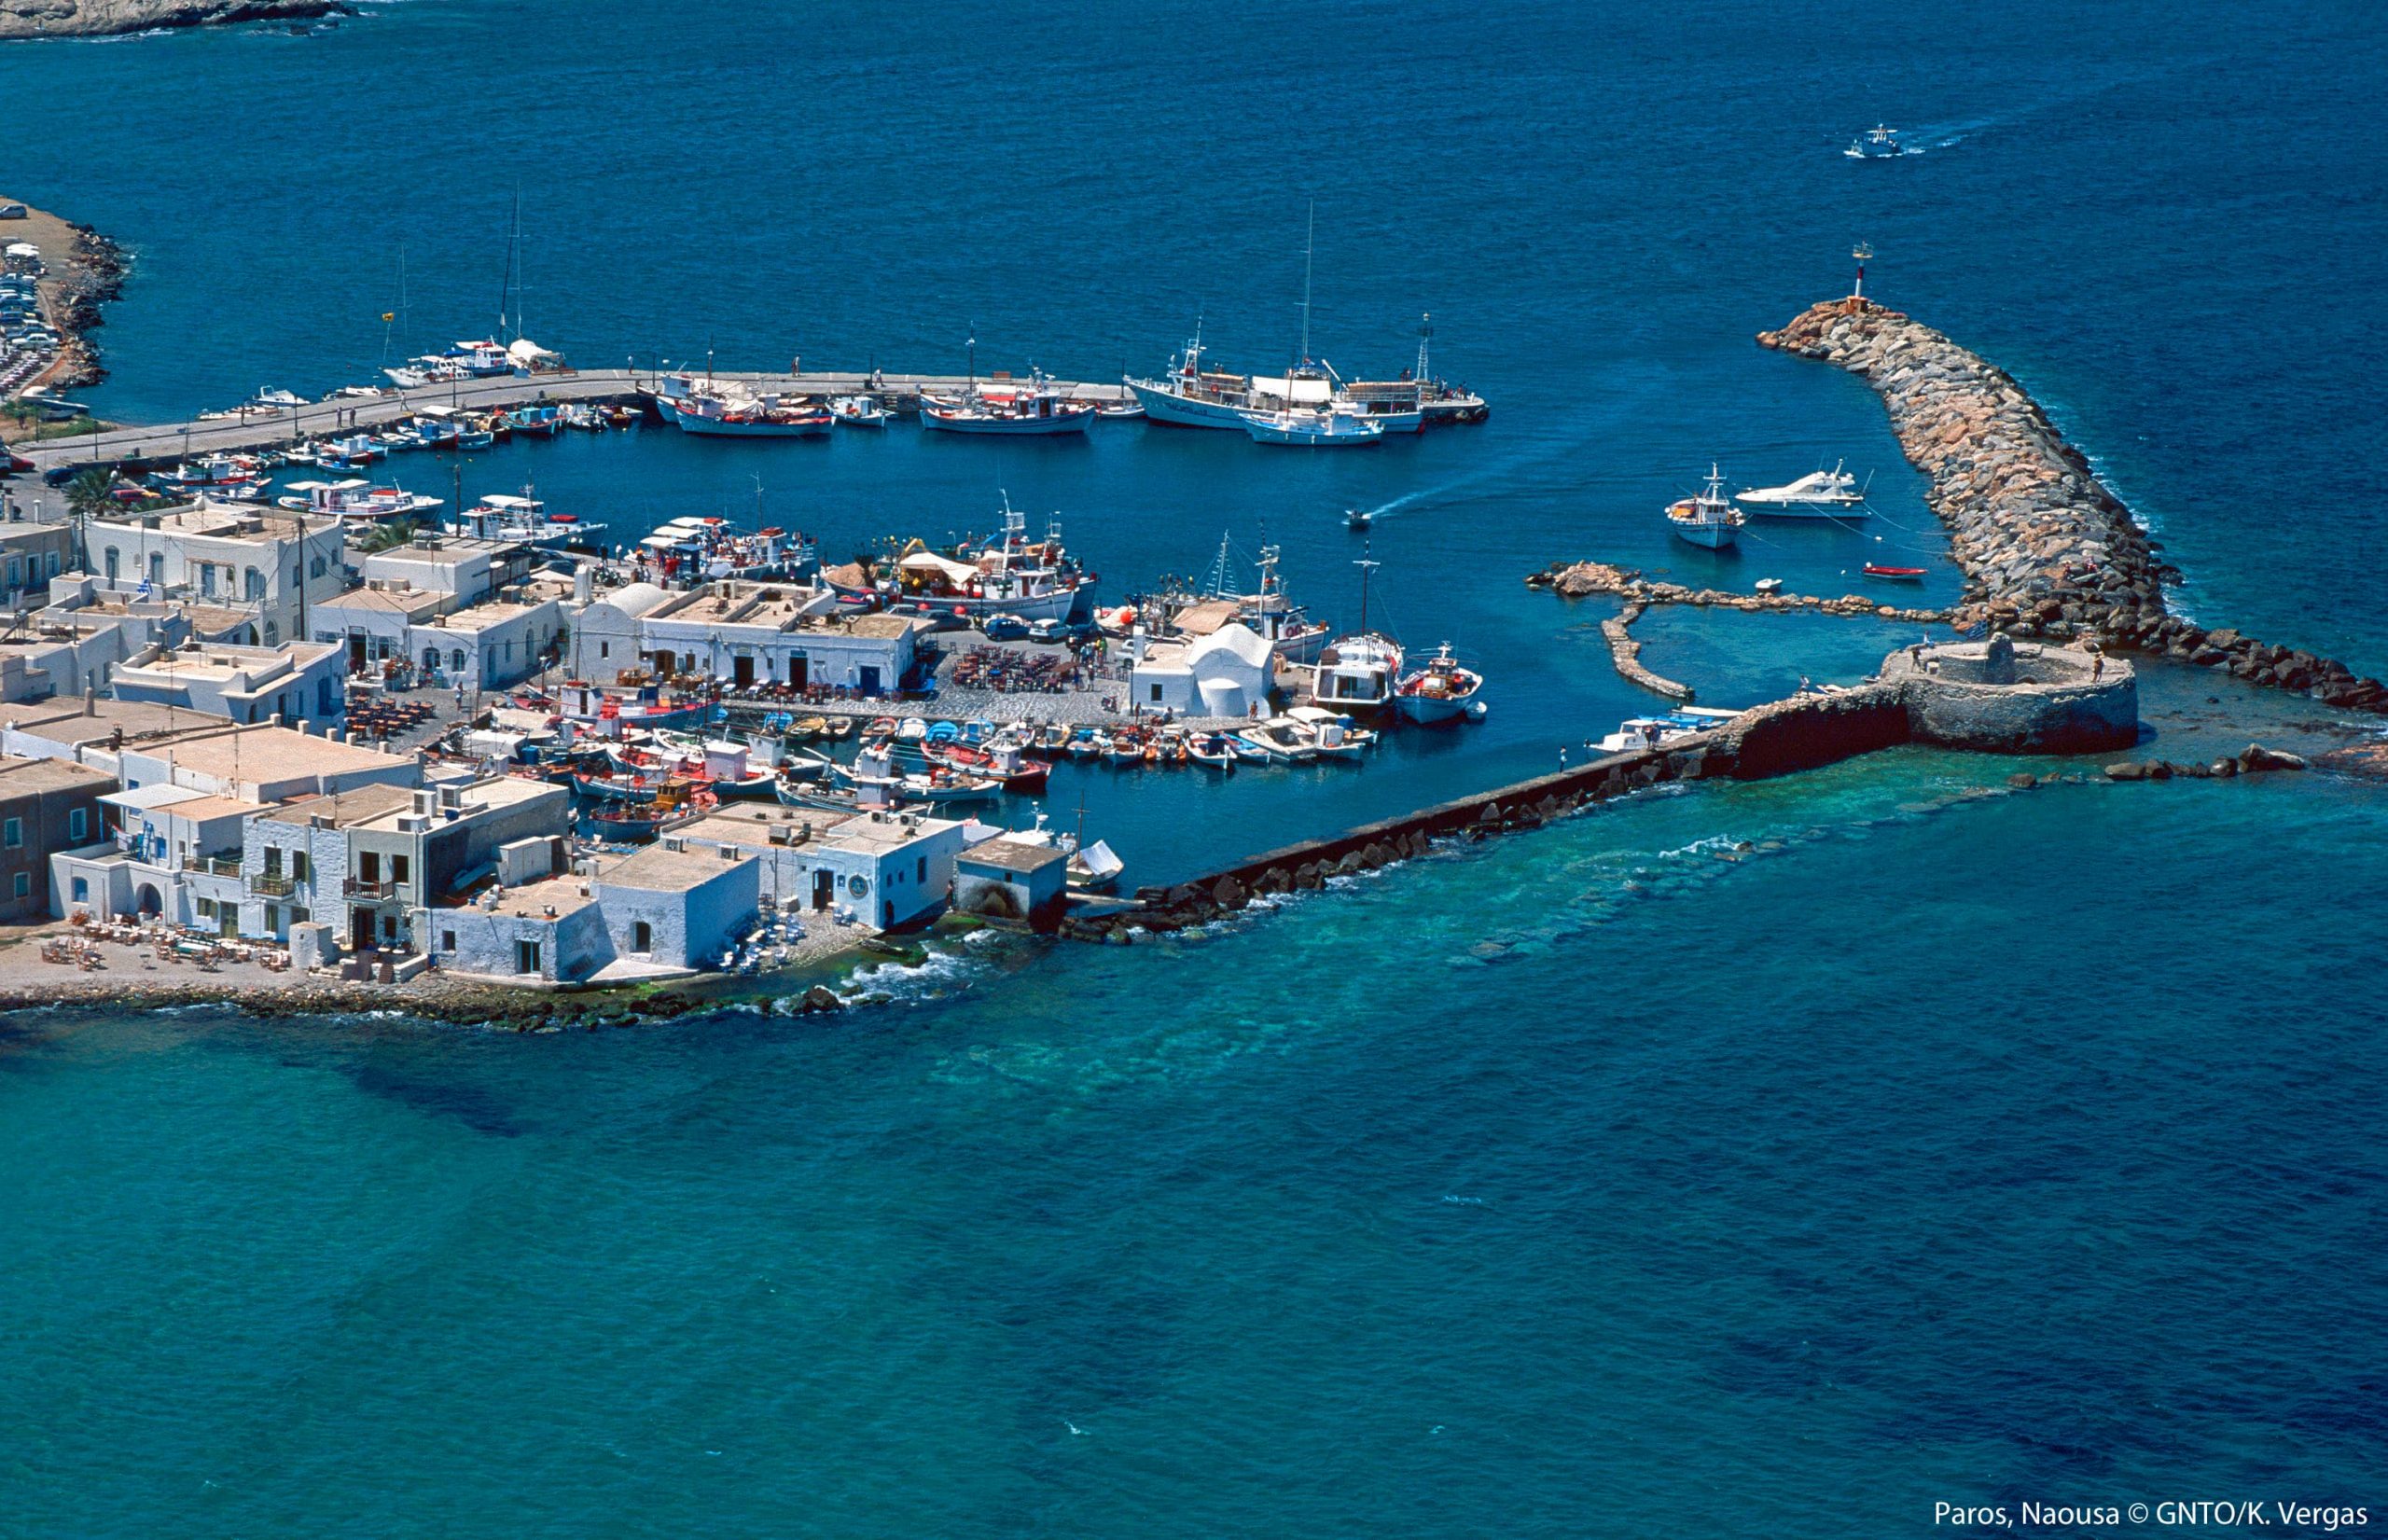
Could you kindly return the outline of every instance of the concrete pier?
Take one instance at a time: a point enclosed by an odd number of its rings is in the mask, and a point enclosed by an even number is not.
[[[252,409],[236,416],[116,429],[90,436],[21,446],[18,451],[45,472],[59,465],[179,459],[187,451],[195,455],[276,449],[303,438],[384,427],[433,407],[487,411],[536,403],[641,401],[659,378],[650,371],[600,369],[522,376],[509,375],[396,390],[370,397],[340,398],[294,408]],[[769,373],[722,370],[712,377],[762,393],[823,397],[872,391],[872,376],[863,372]],[[921,392],[960,393],[973,382],[967,376],[894,374],[882,371],[876,392],[899,406],[916,404]],[[1055,381],[1048,382],[1070,398],[1111,402],[1129,395],[1124,385]],[[1001,391],[1023,382],[979,376],[979,388]]]

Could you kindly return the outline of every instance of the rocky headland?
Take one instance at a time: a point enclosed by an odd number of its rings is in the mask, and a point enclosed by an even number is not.
[[[2148,534],[2014,379],[1928,326],[1866,300],[1844,299],[1817,304],[1779,330],[1758,333],[1759,344],[1837,365],[1861,376],[1880,393],[1907,457],[1930,479],[1927,500],[1951,534],[1952,555],[1968,581],[1956,624],[2060,637],[2095,638],[2100,644],[2227,672],[2250,683],[2308,694],[2335,708],[2388,714],[2388,687],[2333,659],[2245,636],[2231,628],[2205,629],[2169,612],[2165,588],[2179,573],[2162,560]]]
[[[270,20],[307,20],[351,12],[344,0],[0,0],[0,40],[128,34],[146,31]]]
[[[103,306],[120,296],[129,263],[124,250],[91,228],[32,208],[24,218],[0,224],[0,241],[33,243],[41,253],[44,271],[37,286],[46,313],[61,342],[56,354],[45,369],[23,382],[20,389],[40,384],[64,391],[99,382],[105,375],[89,334],[104,324]],[[0,195],[0,204],[16,201]]]

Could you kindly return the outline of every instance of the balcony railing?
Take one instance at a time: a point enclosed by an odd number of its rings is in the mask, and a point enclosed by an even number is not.
[[[267,873],[251,877],[250,889],[258,895],[272,897],[286,897],[294,894],[297,885],[294,878],[285,874]]]
[[[242,862],[239,856],[209,856],[202,861],[203,869],[212,875],[225,877],[238,877],[242,875]]]
[[[397,898],[399,892],[398,884],[393,881],[372,881],[352,877],[344,881],[344,894],[348,898],[368,901],[386,901]]]

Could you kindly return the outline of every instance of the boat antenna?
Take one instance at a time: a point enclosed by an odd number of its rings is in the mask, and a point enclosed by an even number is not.
[[[975,322],[973,320],[965,345],[968,375],[968,393],[973,398],[977,395],[975,368]]]

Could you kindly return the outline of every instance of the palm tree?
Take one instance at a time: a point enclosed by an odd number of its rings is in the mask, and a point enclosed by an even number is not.
[[[116,479],[112,471],[95,466],[79,474],[67,483],[65,490],[66,500],[71,513],[86,518],[94,517],[113,507],[112,489]]]

